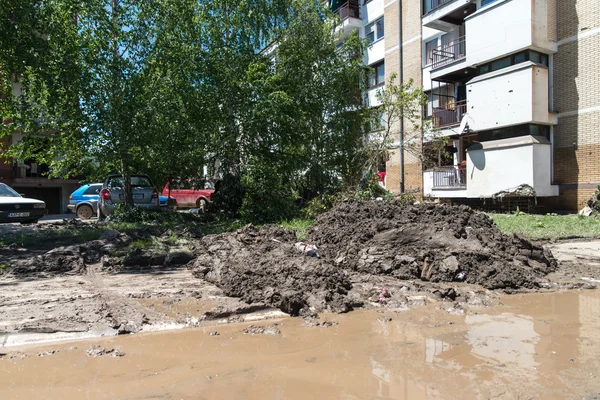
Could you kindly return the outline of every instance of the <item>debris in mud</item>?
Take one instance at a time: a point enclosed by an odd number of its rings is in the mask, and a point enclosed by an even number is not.
[[[308,317],[310,318],[304,318],[304,322],[301,326],[314,327],[329,327],[338,325],[338,322],[334,321],[324,320],[326,321],[319,321],[318,319]]]
[[[319,258],[318,250],[317,246],[301,242],[297,242],[294,246],[299,252],[311,257],[315,257]]]
[[[243,334],[257,335],[261,334],[270,335],[276,335],[281,333],[276,323],[271,325],[263,326],[251,325],[242,330]]]
[[[208,334],[211,336],[218,336],[221,334],[217,331],[213,331]]]
[[[42,357],[52,355],[57,353],[59,351],[57,350],[50,350],[52,351],[47,351],[41,352],[37,354],[38,357]]]
[[[113,357],[122,357],[126,354],[125,353],[120,351],[120,350],[112,348],[108,349],[101,346],[92,346],[86,350],[86,355],[89,357],[110,356]]]
[[[449,288],[441,289],[437,288],[439,289],[434,289],[432,290],[432,294],[443,300],[447,300],[452,301],[456,300],[456,299],[458,295],[454,288]]]
[[[392,318],[390,317],[379,317],[377,320],[380,322],[384,323],[388,323],[392,321]]]
[[[295,316],[304,308],[309,307],[319,311],[327,309],[338,312],[348,311],[350,307],[344,298],[351,286],[345,271],[319,259],[301,254],[295,248],[296,237],[293,231],[274,226],[268,226],[262,229],[251,226],[247,226],[235,232],[203,237],[200,246],[199,256],[191,266],[194,276],[215,284],[228,296],[239,297],[247,303],[263,303]]]
[[[308,233],[310,240],[319,245],[320,253],[325,260],[339,267],[360,273],[376,275],[388,275],[404,280],[418,279],[434,282],[463,281],[490,289],[519,288],[538,288],[545,281],[544,276],[556,269],[556,262],[549,252],[521,237],[503,235],[486,214],[476,212],[467,206],[433,205],[404,205],[397,202],[347,201],[339,203],[330,211],[321,215]]]
[[[460,304],[459,303],[456,303],[451,306],[452,307],[441,308],[443,309],[450,314],[455,315],[461,315],[465,314],[467,310]]]

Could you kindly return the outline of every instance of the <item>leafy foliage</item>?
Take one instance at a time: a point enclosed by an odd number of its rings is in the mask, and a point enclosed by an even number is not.
[[[168,212],[157,210],[128,206],[121,202],[109,216],[107,219],[110,223],[143,223],[162,224],[170,226],[176,224],[184,224],[198,221],[198,217],[190,213],[172,212]]]

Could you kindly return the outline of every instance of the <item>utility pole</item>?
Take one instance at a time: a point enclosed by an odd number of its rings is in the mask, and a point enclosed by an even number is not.
[[[402,112],[400,116],[399,127],[399,185],[400,185],[399,189],[401,194],[405,192],[404,171],[404,113]],[[398,22],[399,42],[398,46],[399,50],[399,84],[403,86],[403,38],[402,31],[403,27],[402,20],[402,0],[398,0]]]

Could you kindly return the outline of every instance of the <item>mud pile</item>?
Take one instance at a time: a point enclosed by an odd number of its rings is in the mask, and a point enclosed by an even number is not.
[[[340,202],[330,211],[321,215],[309,232],[311,242],[317,244],[326,261],[340,269],[346,269],[364,274],[389,275],[403,280],[418,279],[435,282],[462,281],[483,286],[488,289],[536,288],[545,283],[543,277],[557,268],[551,253],[521,237],[503,235],[488,216],[474,211],[466,206],[432,205],[403,205],[396,202],[356,201]]]
[[[345,296],[351,285],[345,271],[319,259],[305,256],[294,247],[296,240],[295,233],[276,226],[270,226],[260,229],[250,225],[236,232],[203,237],[198,250],[199,256],[191,267],[194,275],[215,284],[222,289],[227,296],[239,297],[248,303],[257,303],[278,308],[292,315],[297,315],[311,307],[317,310],[329,309],[338,312],[347,311],[350,307]]]

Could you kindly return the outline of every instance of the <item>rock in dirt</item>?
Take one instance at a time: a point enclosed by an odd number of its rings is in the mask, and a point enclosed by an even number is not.
[[[338,325],[338,322],[325,320],[326,321],[319,321],[318,319],[314,318],[304,318],[304,321],[303,326],[312,327],[329,327]]]
[[[93,347],[89,347],[86,351],[86,355],[89,357],[110,356],[113,357],[122,357],[126,354],[125,353],[120,351],[120,350],[112,348],[108,349],[101,346],[91,346]]]
[[[321,215],[308,233],[309,240],[318,245],[323,258],[338,267],[361,273],[392,276],[405,280],[418,279],[435,282],[463,281],[490,289],[517,288],[538,288],[544,280],[545,275],[556,270],[556,262],[549,252],[521,237],[503,235],[489,217],[466,206],[437,205],[433,204],[405,205],[398,202],[352,201],[339,202],[331,211]]]
[[[241,331],[245,334],[256,335],[260,334],[271,335],[275,335],[280,334],[280,331],[276,324],[272,324],[272,325],[263,326],[251,325]]]
[[[238,297],[248,303],[261,303],[278,308],[291,315],[299,315],[301,310],[308,307],[320,310],[328,309],[339,312],[348,311],[350,307],[345,297],[351,285],[345,271],[319,259],[299,253],[294,246],[296,239],[294,232],[275,226],[268,226],[262,229],[251,226],[247,226],[236,232],[204,237],[199,245],[199,256],[191,266],[194,276],[215,284],[228,296]]]

